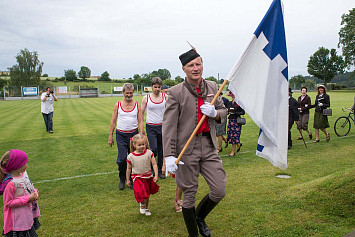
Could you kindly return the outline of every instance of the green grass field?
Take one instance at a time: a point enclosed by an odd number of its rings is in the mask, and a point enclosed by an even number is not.
[[[90,99],[62,99],[55,103],[54,122],[54,134],[46,134],[39,100],[23,101],[0,101],[0,151],[1,155],[8,149],[22,149],[29,155],[28,172],[33,183],[40,193],[39,204],[42,215],[40,219],[42,225],[38,232],[39,236],[188,236],[181,213],[175,213],[173,206],[175,194],[175,180],[171,178],[159,181],[160,191],[150,199],[151,217],[139,215],[139,206],[134,198],[132,190],[119,191],[116,160],[117,148],[108,146],[108,136],[111,117],[116,98],[92,98]],[[336,118],[343,114],[341,107],[351,107],[355,91],[330,92],[333,115],[329,118],[331,139],[328,144],[321,133],[321,142],[316,144],[306,139],[308,149],[305,148],[302,141],[296,141],[298,133],[294,125],[292,132],[294,145],[288,154],[288,169],[284,171],[274,167],[266,160],[255,155],[258,133],[258,128],[247,115],[247,123],[243,128],[241,138],[243,145],[240,153],[231,158],[226,155],[230,153],[231,146],[223,150],[221,157],[228,177],[226,197],[222,201],[206,219],[214,236],[342,236],[355,230],[355,161],[354,157],[355,129],[353,125],[348,137],[339,138],[334,134],[333,126]],[[203,178],[200,178],[198,201],[209,191]],[[290,179],[275,178],[279,174],[291,175]],[[309,127],[313,127],[313,109],[311,113]],[[313,102],[316,93],[310,93]],[[139,102],[142,97],[135,97]],[[296,99],[300,94],[294,93]],[[60,178],[76,177],[71,179]]]

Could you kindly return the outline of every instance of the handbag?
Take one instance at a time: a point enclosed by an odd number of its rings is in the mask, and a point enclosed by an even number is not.
[[[323,109],[323,115],[328,116],[332,116],[332,109]]]
[[[245,125],[246,123],[246,119],[240,116],[236,118],[238,119],[236,120],[237,124],[241,125]]]

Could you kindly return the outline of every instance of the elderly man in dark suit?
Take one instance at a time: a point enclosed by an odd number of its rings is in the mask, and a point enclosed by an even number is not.
[[[298,103],[296,99],[292,97],[292,90],[293,89],[289,88],[289,124],[288,141],[288,148],[289,150],[292,146],[291,131],[291,129],[294,123],[297,125],[298,119],[299,121]]]
[[[205,222],[205,218],[225,195],[226,174],[222,166],[222,161],[218,156],[216,139],[215,122],[220,123],[226,118],[227,111],[221,98],[218,98],[214,106],[210,104],[217,92],[217,86],[215,82],[209,81],[202,79],[203,66],[202,57],[193,49],[179,56],[182,64],[182,68],[186,75],[185,81],[169,89],[169,97],[167,101],[163,122],[163,148],[165,160],[164,167],[171,172],[176,174],[176,181],[178,186],[182,189],[184,197],[182,209],[183,215],[189,236],[198,236],[198,228],[202,236],[210,236],[210,232],[208,227]],[[204,114],[208,117],[203,123],[184,154],[181,160],[184,164],[176,166],[174,162],[186,143],[194,129]],[[198,178],[200,173],[205,179],[210,189],[210,193],[206,195],[195,209],[195,203],[198,186]]]

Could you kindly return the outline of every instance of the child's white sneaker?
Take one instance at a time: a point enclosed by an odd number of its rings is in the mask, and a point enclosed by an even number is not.
[[[151,214],[150,210],[149,209],[145,209],[145,214],[146,216],[150,216]]]
[[[145,204],[140,203],[140,213],[142,214],[146,214]]]

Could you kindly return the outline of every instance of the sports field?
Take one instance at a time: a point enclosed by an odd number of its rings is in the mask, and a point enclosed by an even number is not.
[[[40,221],[42,225],[38,232],[39,236],[188,236],[181,213],[175,213],[173,206],[175,194],[175,181],[172,177],[159,181],[160,191],[150,199],[150,209],[153,216],[147,217],[139,214],[139,204],[135,201],[132,190],[119,191],[116,160],[117,148],[108,146],[108,136],[111,117],[116,98],[93,98],[89,99],[62,99],[55,103],[54,122],[54,134],[46,133],[39,100],[23,101],[0,101],[0,151],[1,155],[8,149],[22,149],[29,155],[28,174],[35,186],[39,191]],[[355,90],[329,92],[334,116],[329,117],[331,141],[327,143],[322,133],[320,143],[314,143],[305,136],[308,148],[305,148],[302,141],[297,141],[298,133],[294,125],[292,132],[294,145],[288,154],[288,169],[284,171],[274,167],[265,159],[255,156],[258,133],[258,128],[247,115],[247,123],[242,130],[241,140],[243,144],[241,151],[234,157],[228,157],[231,146],[223,150],[221,157],[228,177],[226,196],[206,220],[214,236],[342,236],[355,230],[355,157],[354,153],[355,137],[355,129],[353,125],[348,136],[341,138],[336,137],[333,128],[336,118],[344,114],[340,107],[351,107],[354,100]],[[197,197],[198,201],[209,191],[205,181],[201,178]],[[314,136],[312,109],[309,125]],[[291,175],[290,179],[275,178],[279,174]],[[308,93],[314,103],[315,92]],[[298,97],[299,93],[294,93],[294,98]],[[135,97],[139,102],[143,97]],[[0,223],[4,221],[1,214]]]

